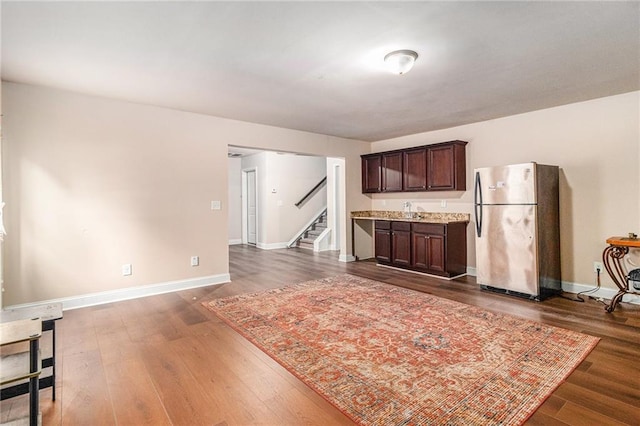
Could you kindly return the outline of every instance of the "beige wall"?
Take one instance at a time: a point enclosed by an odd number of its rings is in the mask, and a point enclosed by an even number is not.
[[[368,143],[111,100],[21,84],[3,83],[3,171],[6,206],[5,280],[4,306],[89,294],[106,291],[228,273],[228,144],[346,158],[348,178],[348,210],[369,208],[371,201],[360,193],[360,154],[369,150]],[[125,263],[133,264],[133,275],[123,278],[120,266]],[[222,200],[222,211],[210,210],[211,200]],[[191,267],[189,261],[191,255],[200,255],[200,267]],[[346,237],[342,252],[348,251]]]
[[[472,192],[410,195],[361,195],[360,157],[364,153],[457,139],[469,140],[467,168],[531,161],[561,166],[561,194],[563,281],[589,284],[593,282],[592,262],[600,258],[606,237],[640,230],[639,121],[639,91],[460,127],[378,142],[373,144],[82,95],[21,84],[3,83],[3,174],[7,236],[4,247],[4,306],[75,296],[177,280],[228,274],[228,144],[346,159],[346,211],[369,209],[400,209],[405,198],[413,201],[416,209],[471,212]],[[350,222],[346,221],[340,255],[350,254]],[[469,266],[475,266],[472,223],[469,228]],[[358,244],[369,250],[366,240],[371,230],[359,230]],[[121,264],[133,263],[133,276],[122,277]],[[222,211],[210,210],[211,200],[222,200]],[[190,267],[189,257],[200,255],[200,267]],[[603,285],[613,287],[606,276]],[[467,184],[471,189],[471,172]]]
[[[316,214],[326,207],[326,186],[322,188],[304,204],[299,207],[294,205],[326,175],[326,161],[325,157],[303,156],[267,152],[267,167],[264,173],[260,175],[258,179],[265,179],[266,185],[265,203],[259,208],[268,230],[265,242],[269,247],[286,245],[312,218]]]
[[[590,284],[594,283],[593,262],[600,260],[606,237],[640,231],[640,179],[638,163],[640,147],[640,91],[478,123],[373,143],[372,152],[459,139],[467,141],[467,188],[472,190],[473,168],[535,161],[542,164],[553,164],[561,167],[561,248],[563,282]],[[462,192],[383,195],[379,194],[371,196],[374,209],[401,210],[403,201],[410,200],[419,210],[472,212],[473,195],[471,190]],[[475,266],[474,223],[470,223],[468,231],[469,266]],[[604,286],[615,288],[605,273],[603,279]],[[446,207],[441,206],[442,199],[448,203]]]

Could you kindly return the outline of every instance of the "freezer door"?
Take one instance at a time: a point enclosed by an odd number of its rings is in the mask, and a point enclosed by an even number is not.
[[[476,237],[477,284],[539,296],[538,275],[536,217],[536,205],[483,205],[483,231],[480,238]]]
[[[535,172],[536,163],[525,163],[516,165],[482,168],[475,169],[477,187],[476,192],[481,194],[481,198],[476,193],[476,204],[532,204],[536,203]]]

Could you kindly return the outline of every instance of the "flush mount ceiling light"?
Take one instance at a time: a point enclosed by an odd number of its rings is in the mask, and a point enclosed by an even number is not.
[[[384,57],[384,61],[389,71],[395,74],[401,75],[406,73],[411,70],[418,55],[415,51],[409,50],[398,50],[389,53]]]

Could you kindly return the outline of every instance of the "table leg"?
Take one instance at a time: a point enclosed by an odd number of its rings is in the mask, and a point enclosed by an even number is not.
[[[610,245],[603,250],[603,262],[606,270],[613,281],[619,289],[618,293],[612,298],[610,304],[605,306],[605,310],[608,312],[612,312],[628,291],[626,276],[626,274],[622,265],[622,260],[629,251],[629,247],[612,246]]]
[[[30,411],[29,422],[30,426],[37,426],[38,422],[39,402],[39,379],[37,375],[29,379],[29,413]],[[40,367],[38,364],[38,353],[39,343],[37,338],[30,341],[30,372],[35,373]]]
[[[56,364],[55,360],[56,352],[56,338],[55,325],[55,321],[53,321],[51,330],[52,334],[52,386],[52,400],[55,401],[56,397]]]

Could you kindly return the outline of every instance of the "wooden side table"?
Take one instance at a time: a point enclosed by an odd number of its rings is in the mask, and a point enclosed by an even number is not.
[[[0,359],[1,366],[0,371],[0,384],[4,384],[26,379],[29,379],[29,426],[36,426],[38,423],[39,401],[39,384],[38,377],[40,373],[39,346],[39,339],[42,333],[42,324],[39,318],[25,319],[7,322],[0,324],[0,346],[10,345],[23,342],[29,342],[29,351],[8,355],[3,355]]]
[[[606,240],[608,245],[603,252],[603,262],[606,270],[613,281],[619,289],[618,293],[612,298],[610,303],[605,306],[605,310],[610,313],[614,310],[625,294],[640,294],[634,290],[630,289],[626,271],[622,263],[623,259],[629,252],[629,248],[640,248],[640,238],[615,237],[611,237]]]
[[[8,309],[0,311],[0,323],[39,317],[42,323],[42,332],[51,331],[52,347],[52,355],[42,359],[41,364],[42,370],[51,366],[51,375],[39,378],[39,388],[42,389],[52,387],[52,401],[56,399],[55,385],[56,377],[56,364],[55,360],[56,350],[56,336],[55,325],[56,321],[63,318],[62,303],[51,303],[47,304],[23,308]],[[20,383],[0,389],[0,400],[3,400],[28,393],[29,391],[29,382],[25,383]]]

